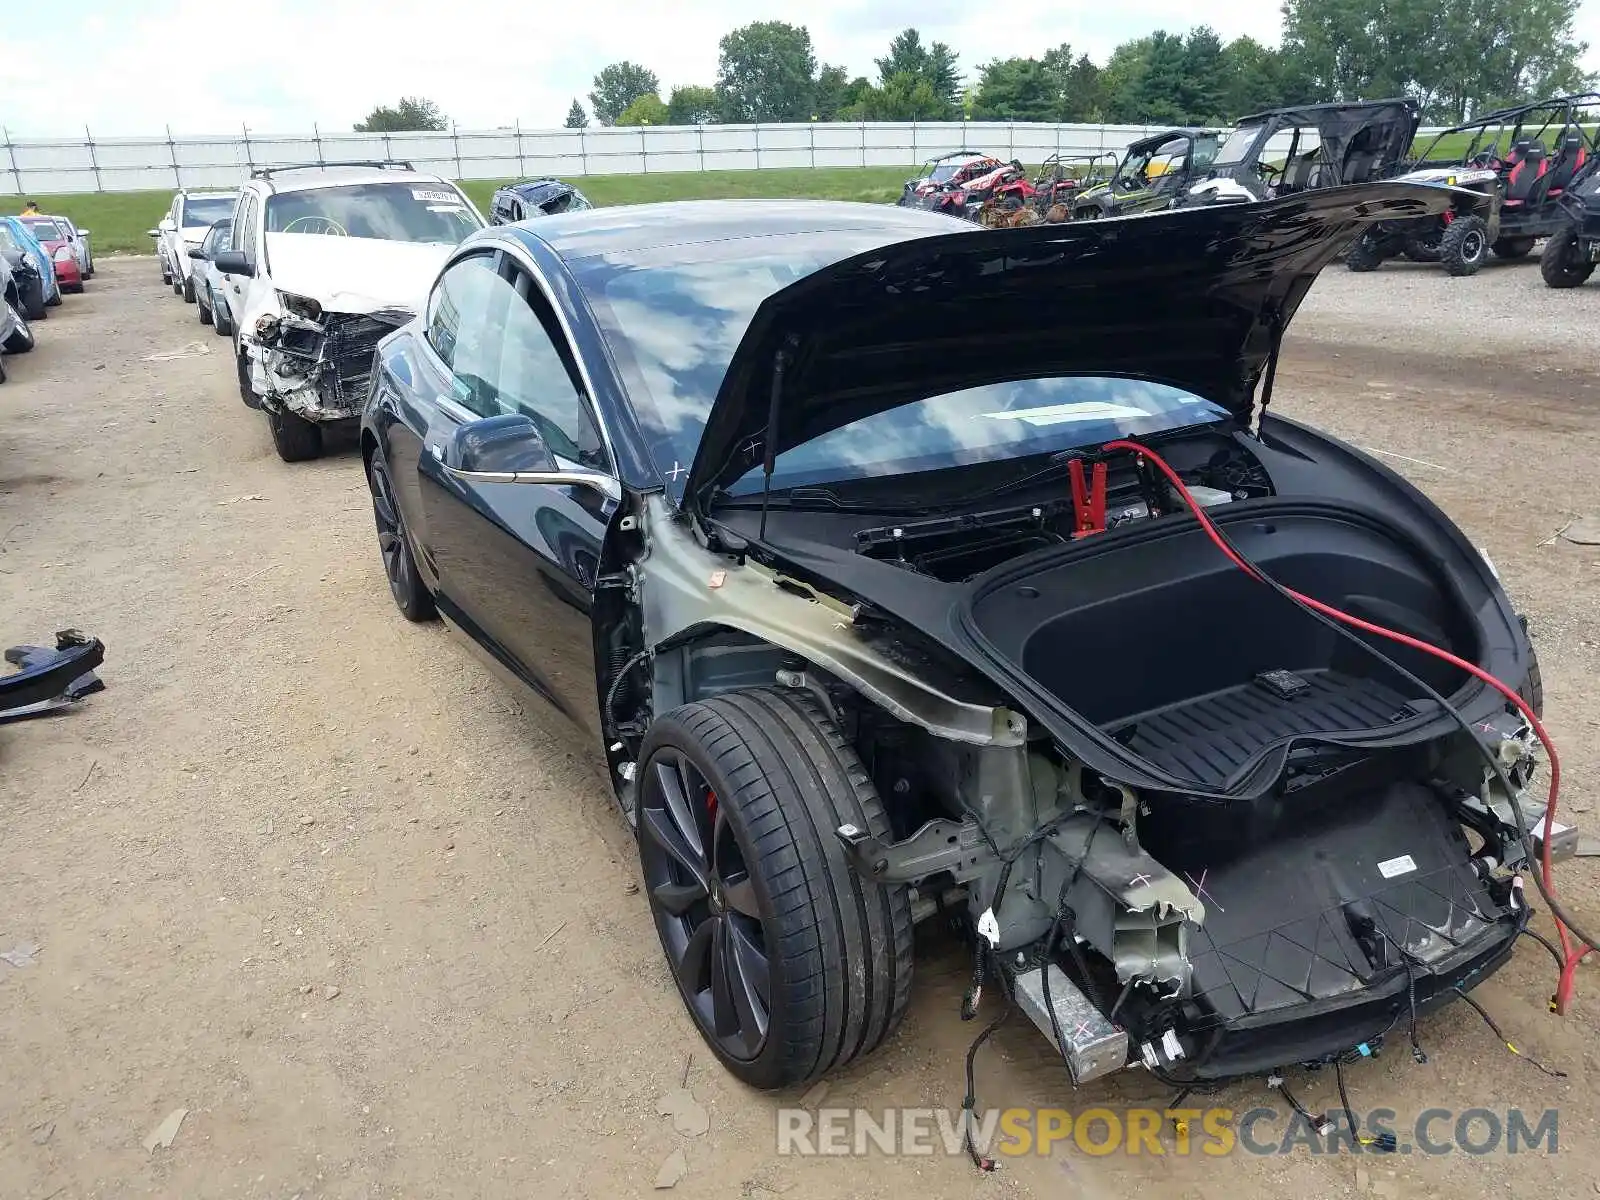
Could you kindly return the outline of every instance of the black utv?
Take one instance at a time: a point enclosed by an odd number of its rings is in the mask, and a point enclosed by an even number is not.
[[[1178,205],[1258,201],[1323,187],[1379,181],[1395,174],[1409,149],[1419,122],[1419,106],[1408,97],[1375,101],[1304,105],[1270,110],[1240,119],[1202,177],[1180,197]]]
[[[1452,189],[1452,205],[1441,216],[1381,223],[1370,228],[1351,248],[1346,261],[1352,271],[1372,271],[1389,258],[1402,256],[1416,262],[1441,264],[1453,276],[1469,276],[1481,269],[1491,250],[1498,259],[1515,260],[1528,256],[1538,239],[1555,233],[1567,223],[1561,197],[1600,149],[1600,132],[1585,131],[1593,108],[1600,107],[1600,93],[1550,98],[1496,111],[1436,134],[1401,180]]]
[[[1592,156],[1580,176],[1563,192],[1558,202],[1567,222],[1548,237],[1541,257],[1541,273],[1546,284],[1553,288],[1567,288],[1579,286],[1587,280],[1600,262],[1600,155]]]

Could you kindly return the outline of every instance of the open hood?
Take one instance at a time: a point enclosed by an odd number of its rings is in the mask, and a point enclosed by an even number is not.
[[[729,365],[708,418],[684,494],[691,504],[703,506],[712,488],[729,484],[764,460],[771,418],[773,455],[855,421],[916,400],[992,383],[1068,375],[1125,376],[1169,384],[1249,416],[1257,383],[1281,333],[1321,269],[1342,254],[1362,223],[1439,213],[1450,204],[1445,188],[1385,183],[1317,190],[1263,203],[1199,208],[1147,216],[1001,230],[974,229],[891,244],[842,260],[773,294],[757,310]]]
[[[358,315],[397,306],[420,312],[432,282],[453,249],[453,245],[296,233],[267,233],[267,258],[274,287],[316,300],[326,311]]]

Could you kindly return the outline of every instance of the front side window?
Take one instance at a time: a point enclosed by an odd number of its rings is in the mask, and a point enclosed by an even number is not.
[[[232,223],[228,221],[219,221],[210,228],[202,244],[202,250],[207,258],[213,258],[216,254],[229,249],[229,231]]]
[[[183,203],[180,226],[187,228],[213,225],[216,221],[232,216],[237,204],[237,195],[222,196],[188,197]]]
[[[1212,162],[1217,167],[1233,165],[1244,161],[1264,127],[1261,123],[1236,128],[1221,146]]]
[[[461,194],[446,183],[387,182],[319,188],[275,194],[267,199],[265,227],[267,233],[294,233],[454,245],[483,224]]]
[[[542,298],[526,276],[496,264],[494,255],[484,254],[461,260],[441,277],[429,306],[428,339],[452,373],[452,400],[467,411],[482,418],[521,413],[533,419],[551,452],[568,460],[596,466],[605,464],[600,438],[568,360],[560,348],[561,335]]]

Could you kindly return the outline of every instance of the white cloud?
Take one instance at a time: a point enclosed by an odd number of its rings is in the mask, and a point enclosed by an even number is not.
[[[7,52],[0,64],[1,119],[13,135],[74,135],[86,125],[98,136],[157,133],[169,125],[179,135],[232,132],[244,125],[263,134],[345,131],[373,107],[411,93],[432,98],[463,128],[559,125],[575,95],[585,101],[598,68],[625,57],[655,69],[666,89],[675,84],[713,82],[720,36],[753,19],[795,19],[793,5],[764,0],[617,0],[610,4],[549,0],[391,0],[379,6],[368,0],[165,0],[158,6],[115,0],[77,0],[68,31],[56,20],[31,21],[23,7],[6,26]],[[804,11],[819,58],[868,76],[894,33],[909,24],[956,49],[966,72],[991,58],[1038,53],[1063,41],[1101,60],[1118,42],[1163,27],[1174,31],[1209,22],[1226,38],[1246,33],[1269,43],[1278,40],[1280,0],[1242,0],[1198,6],[1178,0],[1119,0],[1115,5],[1020,5],[998,10],[962,0],[814,0]],[[1590,62],[1600,66],[1600,0],[1587,0],[1579,15],[1579,33],[1592,43]]]

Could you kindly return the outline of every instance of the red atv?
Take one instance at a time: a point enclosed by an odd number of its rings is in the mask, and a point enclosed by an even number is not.
[[[974,180],[988,175],[1003,165],[1001,161],[991,156],[967,150],[959,150],[935,158],[924,164],[921,175],[905,183],[898,206],[925,208],[964,216],[968,185]]]

